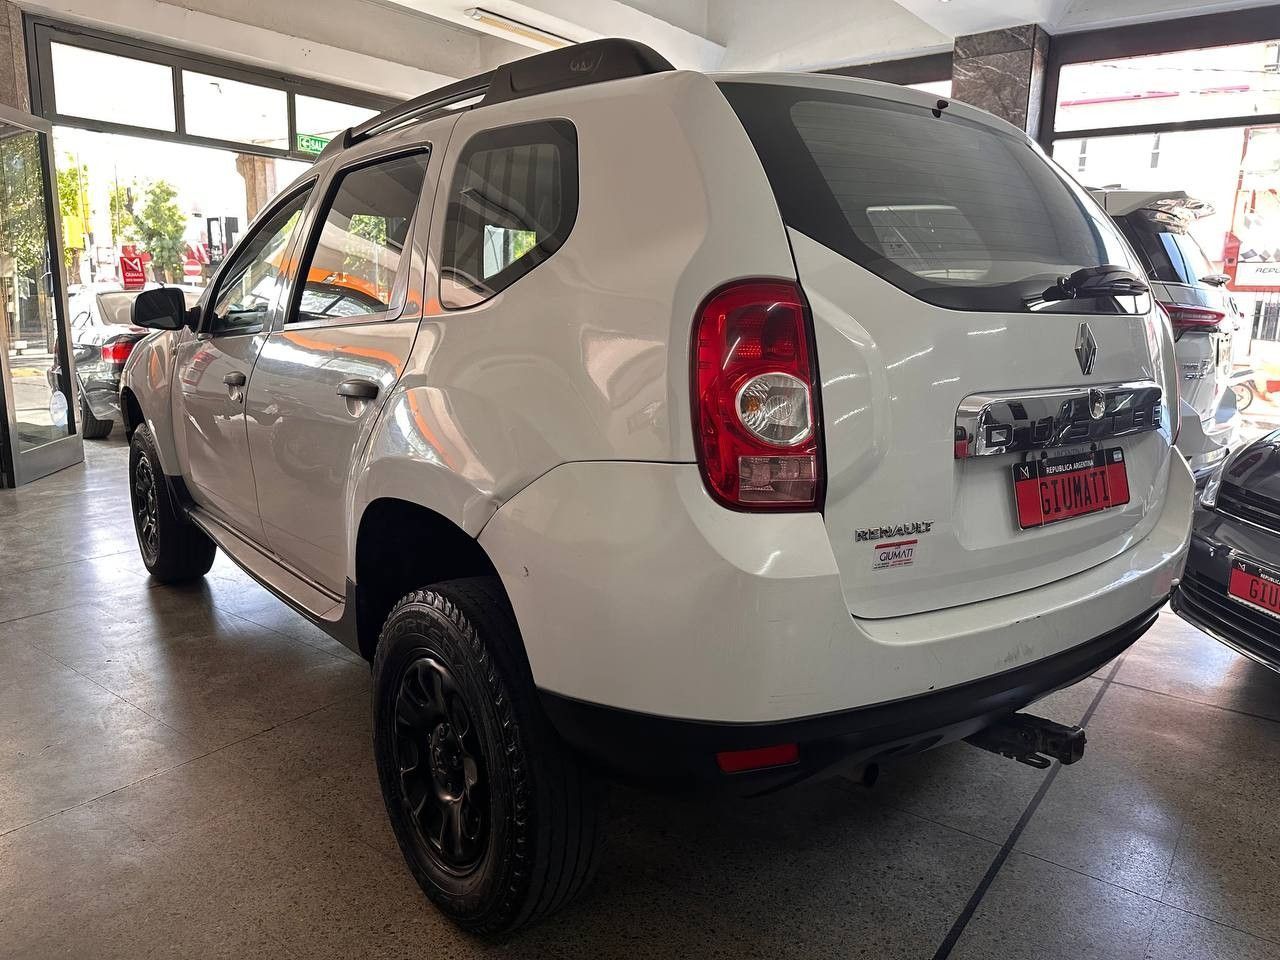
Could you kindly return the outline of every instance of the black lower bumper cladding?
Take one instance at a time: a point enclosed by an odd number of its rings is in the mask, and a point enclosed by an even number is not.
[[[1124,651],[1154,624],[1164,600],[1139,616],[1109,632],[1054,655],[1010,670],[926,694],[850,710],[779,722],[737,724],[669,718],[606,707],[541,690],[541,697],[547,714],[562,737],[596,766],[615,776],[666,787],[727,786],[738,792],[757,793],[798,781],[837,764],[858,766],[920,751],[970,735],[1047,694],[1085,678]],[[725,776],[716,761],[717,753],[798,743],[798,761],[788,766]]]

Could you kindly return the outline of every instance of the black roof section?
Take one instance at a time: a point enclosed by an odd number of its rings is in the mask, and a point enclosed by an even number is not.
[[[627,39],[607,38],[577,44],[535,55],[506,64],[486,73],[450,84],[409,100],[344,131],[327,146],[321,156],[343,149],[411,121],[424,119],[467,101],[481,98],[476,107],[509,101],[548,92],[625,78],[674,70],[673,65],[647,45]]]

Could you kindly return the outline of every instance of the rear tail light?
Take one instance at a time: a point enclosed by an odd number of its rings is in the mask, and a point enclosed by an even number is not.
[[[817,414],[817,385],[809,312],[797,284],[788,281],[754,280],[731,283],[708,297],[695,320],[693,360],[693,421],[699,462],[706,485],[714,497],[728,507],[749,510],[810,510],[819,507],[822,486],[821,429]]]
[[[111,364],[123,364],[129,356],[134,346],[134,341],[117,341],[102,345],[101,352],[103,362]]]
[[[1170,319],[1176,334],[1187,330],[1215,328],[1225,319],[1225,312],[1207,308],[1170,304],[1161,304]]]

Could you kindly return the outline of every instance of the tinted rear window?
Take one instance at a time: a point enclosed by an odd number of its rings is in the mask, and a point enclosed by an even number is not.
[[[1125,217],[1125,232],[1145,260],[1152,279],[1166,282],[1196,285],[1202,277],[1212,275],[1215,271],[1195,239],[1178,226],[1162,222],[1159,213],[1149,216],[1139,212]]]
[[[1110,220],[1083,192],[1024,139],[945,112],[937,119],[930,109],[837,91],[777,85],[727,83],[720,85],[758,151],[787,224],[925,302],[954,309],[998,311],[1133,312],[1149,310],[1146,297],[1093,298],[1045,303],[1037,295],[1081,267],[1115,264],[1141,272]]]

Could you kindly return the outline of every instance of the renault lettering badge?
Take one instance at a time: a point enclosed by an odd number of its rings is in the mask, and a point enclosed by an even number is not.
[[[1082,373],[1090,376],[1093,372],[1097,357],[1098,348],[1090,327],[1087,322],[1081,322],[1078,331],[1075,348],[1076,353]]]

